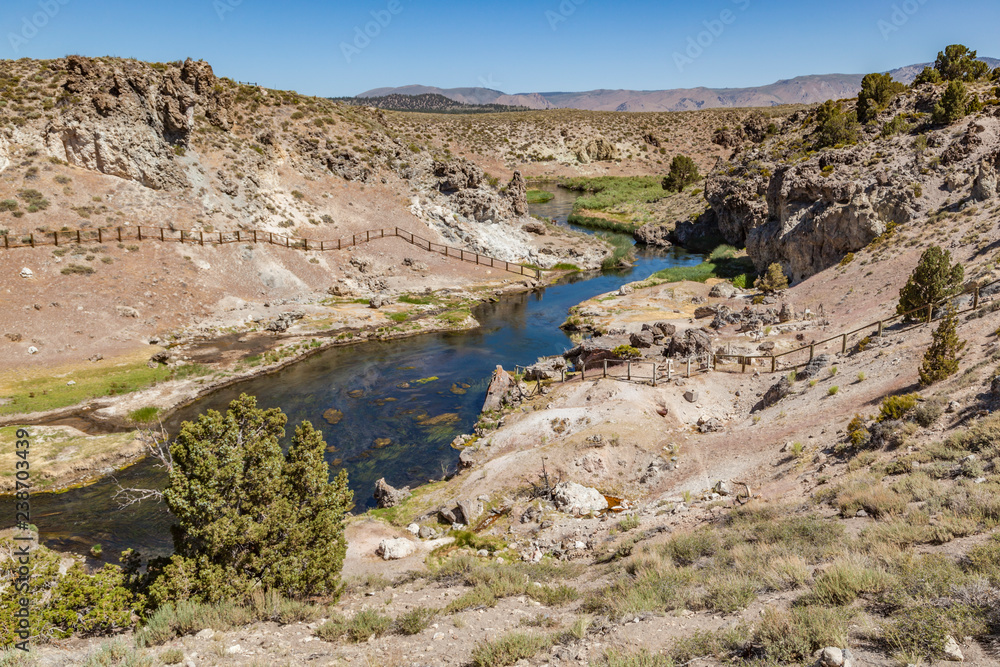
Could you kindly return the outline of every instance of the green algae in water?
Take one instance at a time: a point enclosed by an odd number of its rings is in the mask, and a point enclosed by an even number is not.
[[[332,408],[324,411],[323,416],[324,420],[331,425],[335,425],[341,422],[344,416],[342,411]]]
[[[413,381],[413,384],[422,385],[439,380],[440,378],[436,376],[431,376],[431,377],[420,379]]]

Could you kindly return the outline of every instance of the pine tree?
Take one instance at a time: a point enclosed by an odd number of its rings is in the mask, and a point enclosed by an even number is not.
[[[932,121],[939,124],[951,124],[965,117],[970,112],[968,91],[964,83],[956,80],[950,82],[940,101],[935,107],[932,117]]]
[[[944,52],[939,52],[935,64],[935,68],[944,80],[953,81],[976,81],[989,74],[989,67],[985,62],[978,60],[976,51],[970,49],[964,45],[956,44],[946,47]]]
[[[915,87],[926,83],[937,84],[941,83],[942,81],[941,73],[937,69],[930,67],[925,67],[923,71],[917,75],[912,85]]]
[[[755,283],[756,288],[766,293],[771,293],[782,290],[787,289],[789,285],[787,277],[784,274],[781,265],[777,263],[771,263],[768,267],[767,271],[763,276],[759,277]]]
[[[964,278],[964,267],[959,263],[951,264],[951,253],[935,245],[927,249],[923,254],[917,266],[905,285],[900,291],[900,300],[896,310],[898,314],[903,315],[931,304],[935,304],[957,292]],[[921,313],[912,313],[905,316],[908,321],[920,319]]]
[[[926,386],[945,379],[957,372],[959,365],[959,355],[967,344],[960,340],[957,333],[957,317],[950,307],[933,335],[932,342],[924,356],[924,360],[919,372],[920,384]]]
[[[904,84],[894,81],[890,74],[881,74],[873,73],[865,76],[862,82],[862,88],[858,96],[857,112],[858,120],[862,123],[868,123],[875,120],[880,112],[887,108],[896,96],[906,88]]]
[[[243,395],[231,403],[225,415],[211,409],[192,423],[186,422],[170,448],[173,463],[164,497],[178,524],[172,527],[175,551],[149,589],[154,605],[179,598],[213,602],[224,598],[243,599],[255,588],[273,589],[292,597],[320,594],[337,596],[340,590],[339,575],[346,551],[343,518],[353,499],[344,470],[331,483],[321,434],[305,421],[296,430],[287,455],[283,454],[281,444],[287,419],[279,409],[259,410],[254,397]]]
[[[662,186],[664,190],[681,192],[685,187],[698,181],[701,177],[695,163],[690,157],[682,155],[678,155],[673,158],[669,174],[663,179]]]

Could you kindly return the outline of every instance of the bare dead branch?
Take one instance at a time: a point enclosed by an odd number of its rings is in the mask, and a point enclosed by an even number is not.
[[[143,443],[147,456],[152,458],[156,461],[155,466],[162,469],[169,473],[173,470],[173,462],[170,450],[169,438],[161,421],[158,434],[151,429],[140,431],[138,439]],[[147,500],[155,499],[158,503],[164,501],[164,492],[160,490],[144,488],[124,487],[115,479],[117,490],[113,497],[117,502],[120,510]]]

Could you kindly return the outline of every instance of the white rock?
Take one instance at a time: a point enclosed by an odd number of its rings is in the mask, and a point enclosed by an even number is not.
[[[212,639],[216,633],[211,628],[206,628],[195,634],[196,639]]]
[[[950,635],[946,637],[946,641],[943,650],[946,659],[950,661],[960,662],[964,661],[964,656],[955,638]]]
[[[564,512],[570,513],[577,511],[584,513],[595,511],[602,511],[608,508],[608,503],[606,499],[598,490],[572,482],[562,482],[553,489],[553,500],[558,508]]]
[[[27,279],[35,276],[32,270],[26,267],[23,267],[20,272],[20,277]]]
[[[226,654],[237,654],[242,652],[242,648],[239,644],[228,647],[226,650]]]
[[[380,542],[375,554],[381,556],[385,561],[404,559],[416,551],[416,545],[408,539],[402,538],[384,539]]]
[[[840,648],[832,647],[826,647],[820,652],[819,661],[823,667],[842,667],[844,663],[844,656],[843,652]]]
[[[73,386],[77,384],[76,381],[75,381],[72,380],[67,382],[67,386]]]
[[[407,526],[407,531],[414,535],[419,535],[420,531],[420,527],[417,523],[412,523]]]
[[[36,347],[32,346],[28,348],[28,354],[30,355],[34,355],[38,353],[39,351]]]

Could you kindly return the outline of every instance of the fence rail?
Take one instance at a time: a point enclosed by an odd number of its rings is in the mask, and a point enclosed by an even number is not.
[[[370,230],[335,240],[319,240],[287,236],[258,230],[227,232],[211,232],[143,226],[119,226],[112,228],[83,229],[28,233],[13,238],[10,233],[3,235],[3,249],[94,243],[102,244],[107,242],[146,241],[200,245],[223,245],[233,243],[264,243],[292,249],[323,252],[341,250],[384,238],[399,238],[419,248],[456,260],[539,279],[543,276],[540,269],[433,242],[400,228]]]

